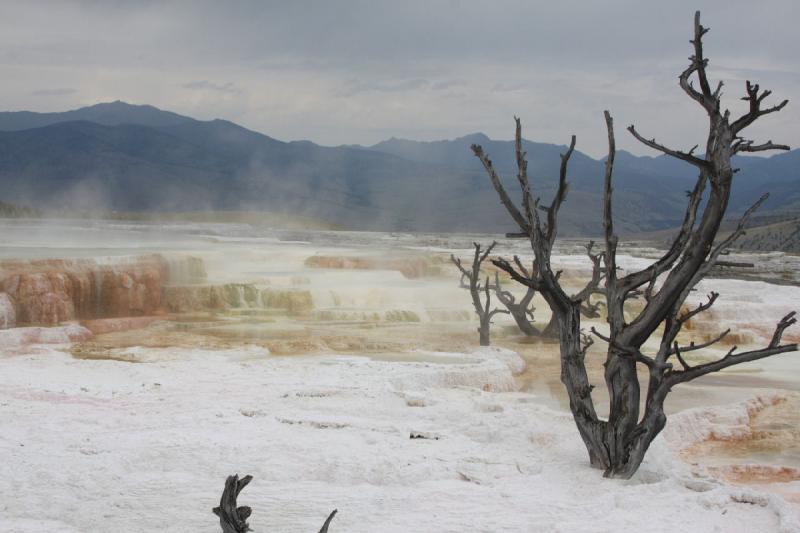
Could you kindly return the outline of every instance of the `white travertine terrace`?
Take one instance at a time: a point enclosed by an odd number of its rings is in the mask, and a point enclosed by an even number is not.
[[[477,350],[476,323],[454,269],[412,278],[391,267],[405,256],[430,258],[468,252],[473,240],[490,241],[492,236],[290,233],[227,225],[171,225],[67,223],[14,222],[2,231],[9,237],[4,259],[88,258],[108,264],[149,253],[160,253],[176,273],[169,287],[223,287],[231,299],[225,308],[176,311],[152,317],[102,319],[54,326],[0,329],[0,452],[2,456],[0,531],[216,531],[213,508],[226,475],[235,473],[255,475],[240,503],[254,507],[251,524],[256,530],[312,531],[333,507],[340,510],[331,529],[350,532],[539,531],[586,532],[649,528],[655,516],[666,530],[696,532],[799,531],[800,527],[800,481],[735,485],[717,472],[720,462],[763,473],[778,458],[789,468],[800,443],[787,441],[781,454],[713,458],[698,447],[687,457],[684,444],[753,436],[753,418],[772,409],[799,406],[800,364],[792,354],[759,361],[676,391],[667,428],[632,481],[609,481],[590,471],[572,419],[562,404],[557,366],[548,355],[551,346],[521,339],[508,319],[498,316],[493,333],[497,347]],[[697,301],[712,288],[722,294],[709,319],[692,326],[691,334],[708,335],[728,327],[756,344],[770,334],[775,320],[800,302],[800,288],[740,280],[708,279],[698,288]],[[589,265],[576,243],[555,258],[568,281],[589,273]],[[305,264],[311,256],[366,257],[375,264],[363,269],[319,268]],[[501,241],[499,254],[524,252],[519,241]],[[301,312],[288,302],[299,293],[310,295]],[[620,260],[624,268],[642,261],[633,251]],[[536,299],[537,315],[546,320],[545,305]]]

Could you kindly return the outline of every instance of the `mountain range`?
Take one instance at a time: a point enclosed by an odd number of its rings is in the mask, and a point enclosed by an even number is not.
[[[477,143],[489,154],[508,189],[518,191],[513,141],[495,141],[480,133],[445,141],[423,142],[393,138],[369,147],[355,146],[324,147],[307,141],[284,142],[224,120],[202,121],[145,105],[133,105],[117,101],[60,113],[0,112],[0,201],[31,206],[39,210],[130,211],[259,210],[300,215],[344,228],[366,230],[499,232],[516,230],[503,210],[479,161],[471,153],[470,144]],[[617,153],[614,178],[616,226],[623,232],[653,231],[677,225],[695,177],[692,167],[667,157],[640,157],[621,151]],[[761,212],[762,216],[800,212],[800,151],[796,150],[766,158],[740,156],[730,212],[739,214],[766,190],[773,194]],[[576,150],[570,162],[570,191],[560,227],[566,234],[598,234],[601,214],[603,162]],[[563,146],[525,140],[530,172],[538,195],[546,202],[553,195]]]

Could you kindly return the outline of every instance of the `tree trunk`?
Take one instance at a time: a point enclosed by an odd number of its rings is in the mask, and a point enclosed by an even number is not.
[[[666,420],[662,406],[666,392],[656,394],[648,403],[648,408],[643,424],[647,431],[637,428],[640,392],[634,359],[609,350],[605,376],[611,396],[610,419],[606,422],[597,417],[591,397],[593,386],[589,384],[580,338],[580,307],[571,303],[566,312],[561,312],[554,306],[554,315],[559,335],[561,360],[561,380],[567,390],[572,414],[588,452],[591,465],[604,471],[606,477],[630,478],[638,468],[650,443],[663,428]]]
[[[639,467],[651,443],[660,432],[665,427],[667,418],[663,410],[663,405],[659,404],[650,413],[646,414],[629,446],[628,452],[624,462],[620,462],[614,466],[614,468],[608,477],[613,477],[625,479],[630,479]]]
[[[562,331],[561,339],[562,379],[568,393],[572,413],[589,455],[591,465],[604,471],[604,477],[628,479],[637,471],[651,442],[665,426],[666,420],[663,410],[663,401],[666,393],[649,402],[644,419],[638,424],[640,390],[635,375],[635,363],[631,358],[610,353],[606,368],[606,382],[610,392],[611,415],[608,421],[599,420],[596,416],[590,394],[591,388],[581,359],[579,339],[576,343],[573,338],[579,338],[579,330],[572,326],[572,332]],[[565,323],[568,327],[571,320],[566,319]]]
[[[482,320],[479,328],[478,329],[480,346],[490,346],[490,324],[488,320],[484,321]]]
[[[650,445],[655,438],[665,427],[667,419],[662,406],[671,388],[665,384],[662,376],[657,372],[651,372],[650,381],[648,387],[648,396],[644,415],[642,420],[628,438],[629,442],[624,460],[617,461],[612,470],[608,475],[612,477],[628,479],[637,471]]]
[[[580,322],[580,313],[579,306],[571,304],[561,312],[556,312],[556,305],[550,305],[560,326],[558,329],[560,345],[561,369],[561,380],[567,391],[570,402],[570,408],[582,439],[588,450],[591,465],[596,468],[606,469],[609,463],[608,452],[604,442],[605,430],[605,423],[598,419],[591,397],[593,386],[589,384],[588,376],[583,361],[584,354],[581,349]]]
[[[639,416],[640,389],[636,367],[636,361],[632,357],[623,355],[610,347],[605,367],[605,380],[609,393],[610,407],[605,440],[605,445],[609,453],[609,463],[606,467],[605,476],[610,477],[626,477],[618,475],[624,471],[629,460],[629,450],[630,438],[635,432]]]

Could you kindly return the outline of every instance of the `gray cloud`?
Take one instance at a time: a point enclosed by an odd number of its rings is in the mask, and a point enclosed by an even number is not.
[[[450,79],[448,80],[440,80],[435,82],[431,84],[431,89],[438,91],[444,91],[449,89],[458,88],[467,86],[467,82],[463,80],[457,79]]]
[[[366,92],[374,92],[395,93],[412,91],[426,88],[431,84],[428,80],[416,78],[418,79],[375,81],[357,80],[349,80],[346,89],[340,93],[345,96],[351,96]]]
[[[244,91],[231,82],[229,82],[222,84],[215,83],[207,80],[197,80],[181,84],[181,87],[188,89],[194,90],[211,91],[230,94],[240,94]]]
[[[51,88],[49,89],[40,89],[32,91],[30,94],[34,96],[63,96],[76,94],[79,90],[72,88]]]
[[[428,140],[481,131],[499,139],[512,136],[514,114],[523,118],[528,138],[560,143],[576,132],[580,149],[601,156],[605,143],[602,109],[610,109],[621,126],[635,122],[642,131],[680,146],[693,146],[706,122],[699,111],[680,91],[675,80],[687,61],[692,18],[697,1],[645,2],[634,0],[584,1],[502,0],[489,4],[475,0],[410,0],[403,2],[365,0],[212,2],[206,1],[73,2],[63,1],[6,3],[0,21],[0,75],[5,81],[2,108],[53,110],[118,99],[150,104],[203,119],[226,118],[281,139],[308,139],[325,144],[371,144],[392,135]],[[779,98],[800,97],[800,40],[795,38],[800,5],[796,0],[709,0],[702,2],[704,23],[713,29],[705,39],[712,75],[726,81],[727,104],[737,111],[744,78],[753,76]],[[782,114],[763,121],[751,134],[800,145],[800,105],[791,104]],[[37,87],[71,87],[76,91],[49,95],[37,94]],[[619,147],[648,154],[622,132]]]
[[[507,92],[514,92],[524,90],[528,88],[527,84],[519,83],[510,84],[506,83],[495,83],[491,90],[494,92],[502,93]]]

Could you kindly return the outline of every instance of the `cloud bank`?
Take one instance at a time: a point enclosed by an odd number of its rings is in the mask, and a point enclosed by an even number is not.
[[[0,19],[0,75],[5,80],[0,109],[54,111],[118,99],[149,104],[204,119],[225,118],[283,140],[307,139],[323,144],[372,144],[391,136],[435,141],[481,130],[494,138],[510,138],[515,114],[523,118],[527,138],[561,144],[576,132],[580,149],[594,155],[603,154],[605,141],[602,109],[611,109],[620,130],[620,148],[649,153],[621,132],[623,126],[634,122],[644,134],[683,148],[697,143],[706,121],[677,85],[677,75],[686,66],[695,2],[681,0],[660,3],[617,0],[602,3],[519,1],[478,2],[457,0],[388,2],[349,0],[330,2],[300,0],[295,2],[32,2],[3,4]],[[754,78],[774,91],[775,99],[800,97],[800,45],[795,28],[800,6],[795,0],[777,0],[758,3],[716,0],[703,2],[703,20],[712,30],[705,39],[713,77],[726,81],[728,102],[736,113],[745,79]],[[800,101],[753,128],[752,135],[800,146]]]

